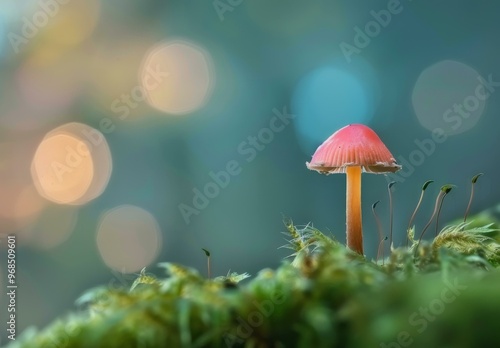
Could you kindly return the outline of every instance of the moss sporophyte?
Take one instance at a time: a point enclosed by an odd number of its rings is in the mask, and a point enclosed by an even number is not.
[[[364,125],[350,125],[336,132],[315,153],[308,167],[325,173],[345,172],[348,176],[348,206],[347,247],[309,224],[300,227],[287,218],[285,223],[287,242],[283,247],[291,250],[292,254],[276,270],[264,269],[251,279],[247,273],[229,273],[224,276],[212,277],[210,273],[211,252],[203,248],[207,258],[208,278],[192,268],[167,262],[157,264],[163,276],[156,276],[143,270],[127,285],[98,287],[84,293],[76,303],[82,310],[57,320],[43,330],[26,329],[8,348],[65,347],[285,347],[343,347],[486,347],[500,341],[498,326],[500,275],[498,268],[500,264],[500,206],[468,218],[475,185],[480,174],[473,177],[470,197],[464,218],[443,228],[428,242],[421,237],[435,218],[437,231],[440,208],[452,185],[444,185],[439,192],[431,219],[416,238],[414,222],[426,190],[432,181],[424,182],[418,202],[407,227],[408,246],[391,247],[387,257],[382,256],[382,263],[363,256],[359,202],[361,172],[397,171],[399,167],[376,134]],[[370,148],[371,152],[358,152],[364,147]],[[347,137],[353,143],[339,143]],[[380,244],[384,240],[379,228]],[[372,207],[375,216],[375,203]]]

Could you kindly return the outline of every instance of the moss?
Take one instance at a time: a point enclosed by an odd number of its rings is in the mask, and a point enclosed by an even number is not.
[[[497,267],[500,261],[500,246],[497,242],[497,231],[489,223],[482,227],[461,223],[444,228],[433,241],[417,243],[410,232],[411,247],[394,249],[386,259],[375,262],[346,249],[344,245],[326,236],[310,225],[300,228],[286,220],[288,245],[294,254],[276,270],[264,269],[244,284],[239,283],[249,275],[230,274],[212,279],[205,279],[196,270],[170,263],[161,263],[166,275],[156,277],[143,271],[129,288],[102,287],[88,291],[77,302],[84,310],[59,320],[40,332],[33,329],[26,330],[10,347],[216,347],[466,347],[489,346],[500,338],[497,321],[500,311],[500,273]]]

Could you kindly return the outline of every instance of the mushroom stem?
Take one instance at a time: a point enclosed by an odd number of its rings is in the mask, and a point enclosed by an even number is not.
[[[361,204],[361,172],[362,174],[361,166],[347,166],[346,171],[346,178],[347,182],[346,189],[346,223],[347,245],[350,249],[362,255],[363,255],[362,225]]]

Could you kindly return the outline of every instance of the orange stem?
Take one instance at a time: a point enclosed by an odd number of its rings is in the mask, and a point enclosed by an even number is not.
[[[362,225],[361,202],[361,175],[362,171],[360,166],[348,166],[346,169],[346,178],[347,182],[346,189],[346,223],[347,245],[350,249],[362,255],[363,255]]]

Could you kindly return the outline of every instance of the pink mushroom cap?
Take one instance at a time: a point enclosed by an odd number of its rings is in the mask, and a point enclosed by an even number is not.
[[[340,129],[333,134],[318,147],[310,162],[305,162],[308,169],[317,171],[324,174],[341,173],[345,173],[347,166],[361,166],[363,172],[380,174],[398,171],[401,167],[396,161],[390,152],[375,132],[367,126],[360,124],[351,124]]]

